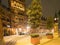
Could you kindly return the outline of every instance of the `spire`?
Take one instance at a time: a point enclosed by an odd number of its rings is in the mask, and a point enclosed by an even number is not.
[[[58,18],[56,11],[55,14],[54,18]]]

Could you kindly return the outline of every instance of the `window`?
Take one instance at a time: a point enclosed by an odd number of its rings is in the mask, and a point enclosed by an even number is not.
[[[6,27],[6,24],[3,23],[3,26]]]
[[[26,0],[21,0],[19,1],[24,2]]]
[[[22,15],[24,14],[20,12],[17,14]]]
[[[8,22],[10,22],[10,19],[7,19]]]
[[[11,2],[11,6],[23,11],[25,11],[25,9],[23,5],[15,1],[13,2]]]

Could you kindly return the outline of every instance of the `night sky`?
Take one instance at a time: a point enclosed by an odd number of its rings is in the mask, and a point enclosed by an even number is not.
[[[42,10],[42,14],[46,16],[47,14],[47,16],[49,15],[53,16],[51,15],[55,15],[55,12],[58,12],[60,9],[60,0],[41,0]],[[28,7],[28,6],[31,2],[31,0],[26,0],[26,7]]]
[[[57,12],[60,10],[60,0],[41,0],[42,10],[42,14],[46,16],[47,14],[47,16],[50,15],[52,16],[56,14],[54,13]],[[8,0],[4,0],[6,1],[2,0],[3,4],[7,6],[8,8]],[[30,4],[32,0],[26,0],[26,6],[27,8],[29,4]]]

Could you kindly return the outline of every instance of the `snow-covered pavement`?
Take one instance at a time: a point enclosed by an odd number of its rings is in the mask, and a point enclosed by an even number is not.
[[[31,43],[31,37],[28,35],[13,35],[9,36],[5,36],[4,39],[6,43],[6,45],[34,45],[32,44]],[[60,43],[60,37],[59,39],[57,34],[54,34],[54,38],[53,39],[49,39],[45,36],[42,37],[42,39],[40,39],[40,44],[37,45],[49,45],[51,42],[51,45],[55,45],[55,43],[58,44],[60,44],[59,41]]]
[[[30,36],[24,35],[11,35],[13,36],[8,36],[4,37],[4,39],[6,43],[6,45],[32,45],[30,42]]]

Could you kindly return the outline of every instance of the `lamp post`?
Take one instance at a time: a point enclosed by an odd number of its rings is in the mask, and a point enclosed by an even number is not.
[[[54,31],[57,32],[58,32],[58,21],[59,19],[57,13],[55,13],[54,20]]]
[[[57,38],[59,34],[59,31],[58,26],[59,22],[58,24],[59,20],[57,13],[55,13],[54,22],[54,34]],[[56,34],[57,34],[57,35],[56,36]]]

